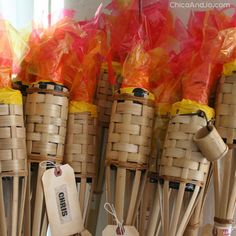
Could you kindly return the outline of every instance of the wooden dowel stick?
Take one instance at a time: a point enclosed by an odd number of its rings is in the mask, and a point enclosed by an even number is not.
[[[126,225],[131,225],[132,223],[133,216],[134,212],[137,199],[140,183],[141,177],[141,171],[139,170],[137,170],[135,174],[131,196],[128,212],[127,216]]]
[[[93,202],[93,206],[90,210],[89,213],[88,221],[89,228],[92,234],[94,235],[96,231],[98,220],[100,205],[103,192],[103,188],[104,186],[106,169],[105,164],[105,153],[107,141],[108,131],[108,129],[106,128],[101,129],[103,130],[102,140],[103,140],[101,147],[102,147],[102,151],[100,152],[98,152],[98,156],[100,156],[100,167],[98,173],[98,178],[94,179],[97,181],[97,184],[94,183],[93,186],[94,184],[93,196],[91,196],[91,199],[89,203],[90,206]],[[99,131],[98,134],[100,133]]]
[[[175,208],[177,198],[178,192],[177,193],[174,189],[172,196],[173,198],[170,199],[169,197],[170,212],[172,213],[169,217],[170,217],[169,220],[169,226],[170,224],[169,228],[172,224],[174,215],[173,213],[173,208],[174,210]]]
[[[24,232],[25,236],[31,236],[31,186],[31,169],[30,167],[31,165],[29,161],[27,164],[28,171],[28,175],[26,183],[27,186],[26,189],[25,205],[24,212]]]
[[[138,214],[138,210],[141,204],[142,199],[145,188],[145,184],[147,179],[148,173],[147,171],[146,171],[142,180],[141,185],[139,189],[138,195],[136,203],[135,210],[133,216],[132,225],[134,225],[134,223],[138,217],[137,218]]]
[[[231,194],[229,199],[227,213],[226,219],[233,219],[234,215],[234,209],[235,211],[234,207],[235,208],[234,206],[236,201],[236,178],[235,176],[234,181]]]
[[[157,188],[155,195],[154,202],[152,209],[151,215],[150,217],[150,221],[148,225],[147,236],[154,236],[155,234],[156,228],[159,222],[160,210],[160,202],[158,190]]]
[[[199,199],[192,215],[185,231],[184,236],[198,236],[199,232],[200,224],[202,220],[203,214],[203,209],[206,199],[207,194],[210,184],[213,171],[213,165],[211,164],[209,171],[207,176],[205,185],[202,188],[199,197]]]
[[[183,200],[185,189],[186,184],[184,183],[180,183],[177,197],[176,204],[176,208],[174,209],[174,213],[173,220],[170,225],[170,235],[175,236],[177,228],[177,227],[179,220],[181,208]]]
[[[111,198],[111,173],[110,166],[107,166],[106,169],[106,177],[105,181],[106,185],[106,200],[108,203],[112,203]],[[110,214],[107,214],[108,224],[112,224],[112,218]]]
[[[85,210],[85,203],[86,187],[86,178],[81,178],[80,187],[79,193],[79,197],[80,205],[82,214],[82,216]]]
[[[155,236],[159,236],[160,234],[161,227],[161,223],[159,221],[157,228]]]
[[[22,187],[21,200],[21,204],[19,216],[19,228],[18,235],[21,236],[22,234],[23,219],[24,217],[25,202],[26,196],[27,184],[27,180],[28,178],[29,177],[26,176],[22,177]]]
[[[85,205],[86,212],[85,213],[83,216],[83,220],[84,224],[86,224],[88,220],[90,208],[91,206],[93,196],[95,185],[95,181],[93,178],[92,181],[91,186],[88,185],[87,190],[88,197]]]
[[[231,174],[229,170],[231,169],[232,150],[233,149],[230,149],[225,157],[223,161],[224,162],[223,171],[223,179],[221,199],[220,208],[220,218],[225,219],[227,214],[227,208],[230,188],[229,183],[230,185],[230,176]]]
[[[121,223],[124,219],[124,210],[125,198],[126,180],[126,169],[124,168],[119,168],[118,166],[117,171],[116,184],[115,201],[115,207],[117,215],[118,218]]]
[[[187,225],[189,218],[190,220],[191,213],[194,209],[194,205],[196,205],[197,201],[198,193],[199,195],[200,188],[199,186],[195,186],[195,188],[191,198],[184,215],[181,220],[181,223],[179,227],[178,228],[177,234],[175,235],[179,236],[182,236]]]
[[[230,194],[228,203],[227,216],[226,218],[229,219],[233,219],[235,210],[235,207],[234,207],[236,200],[236,165],[235,150],[234,148],[232,152],[231,167],[230,184]]]
[[[39,166],[38,169],[37,184],[36,188],[35,205],[34,209],[33,226],[32,231],[34,235],[35,236],[40,236],[41,226],[41,220],[43,208],[43,204],[44,198],[42,184],[41,180],[44,172],[45,170],[46,169]]]
[[[170,236],[169,233],[169,197],[168,199],[169,191],[169,181],[166,181],[165,179],[164,183],[163,194],[164,192],[163,207],[163,214],[164,218],[163,216],[164,221],[163,224],[164,222],[163,228],[164,226],[164,236]]]
[[[147,211],[150,207],[150,195],[152,191],[152,182],[151,184],[149,180],[147,180],[145,186],[145,190],[143,196],[143,200],[141,201],[140,208],[140,215],[139,220],[140,218],[140,223],[138,229],[139,233],[144,236],[147,224]],[[150,214],[148,218],[150,219]]]
[[[0,176],[0,230],[1,236],[7,236],[7,227],[6,220],[5,209],[4,200],[3,189],[2,180],[2,176]]]
[[[220,165],[220,160],[218,160],[213,163],[213,178],[214,190],[215,206],[215,215],[218,216],[219,216],[219,211],[220,197],[221,193],[220,188],[221,190],[220,173],[219,167]]]
[[[12,236],[16,236],[17,234],[18,218],[18,205],[19,189],[19,177],[17,176],[15,177],[13,177],[13,191],[12,208],[12,223],[11,234]]]

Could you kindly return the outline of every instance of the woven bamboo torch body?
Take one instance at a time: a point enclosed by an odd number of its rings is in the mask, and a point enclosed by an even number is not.
[[[27,91],[28,92],[25,107],[26,118],[27,144],[27,150],[29,166],[29,170],[32,169],[31,177],[28,182],[26,218],[33,224],[32,231],[35,236],[42,235],[46,235],[47,227],[47,219],[43,197],[43,190],[41,182],[41,178],[45,169],[39,167],[38,163],[44,161],[50,161],[58,163],[61,163],[63,159],[66,134],[68,110],[68,91],[64,86],[53,83],[40,82],[32,85]],[[30,223],[26,227],[27,235],[31,235]],[[29,209],[33,209],[32,213]]]
[[[25,130],[23,112],[23,105],[7,104],[0,104],[0,130],[1,128],[0,137],[0,176],[1,174],[0,183],[0,236],[15,236],[22,235],[22,229],[24,208],[27,179],[27,168]],[[22,100],[20,92],[18,96]]]
[[[104,68],[101,72],[100,77],[98,83],[97,92],[96,94],[98,110],[98,119],[102,126],[108,128],[110,120],[112,107],[113,99],[113,90],[115,91],[119,89],[122,81],[122,77],[120,73],[116,72],[115,77],[116,75],[116,82],[114,86],[114,89],[112,88],[113,86],[110,82],[109,79],[108,70]]]
[[[214,168],[213,172],[214,180],[215,204],[215,227],[214,231],[215,235],[223,235],[222,232],[227,232],[227,235],[231,235],[232,229],[233,220],[236,204],[236,179],[235,175],[236,171],[235,148],[236,132],[236,102],[236,74],[234,73],[229,76],[222,76],[219,86],[218,90],[216,106],[216,127],[219,133],[223,139],[230,148],[227,155],[218,161],[214,162]]]
[[[153,236],[158,235],[161,229],[160,209],[160,205],[158,189],[157,185],[159,172],[160,163],[160,159],[163,149],[164,142],[167,128],[170,116],[168,114],[164,115],[164,114],[160,115],[159,112],[156,112],[154,124],[154,129],[152,143],[152,147],[149,165],[149,174],[146,185],[143,199],[141,205],[140,223],[142,227],[141,227],[139,232],[143,235]]]
[[[115,95],[113,104],[110,124],[109,129],[108,143],[106,153],[106,181],[107,201],[111,203],[115,202],[115,207],[117,215],[120,221],[124,220],[124,224],[129,225],[134,225],[136,219],[138,208],[140,204],[146,180],[148,159],[151,152],[151,147],[152,131],[154,114],[153,101],[145,97],[142,97],[142,89],[135,88],[131,94],[124,93]],[[114,193],[111,184],[111,179],[113,175],[115,175],[116,183]],[[112,223],[110,218],[108,223]],[[111,171],[115,169],[115,173]]]
[[[186,227],[190,217],[199,198],[202,189],[207,179],[210,164],[205,158],[197,147],[193,140],[193,135],[202,127],[206,125],[206,119],[198,114],[194,114],[190,115],[177,115],[172,118],[169,123],[160,165],[160,178],[164,181],[159,185],[161,206],[163,210],[162,218],[163,230],[163,236],[182,236]]]
[[[76,113],[69,113],[68,122],[68,126],[66,143],[65,158],[65,162],[71,165],[74,170],[78,186],[79,195],[79,199],[84,221],[86,221],[89,212],[90,204],[94,188],[95,183],[96,171],[96,159],[97,155],[96,148],[96,141],[97,121],[96,117],[92,116],[90,112],[78,112]]]
[[[107,66],[105,67],[103,66],[98,82],[95,101],[96,101],[98,113],[98,118],[97,147],[98,155],[96,160],[97,178],[96,177],[97,183],[94,190],[93,205],[94,206],[90,211],[88,222],[91,227],[91,232],[95,235],[101,199],[103,191],[104,182],[105,166],[105,155],[107,143],[108,135],[108,129],[110,121],[113,99],[113,94],[115,90],[119,89],[122,81],[122,77],[119,71],[115,71],[116,82],[114,86],[110,83],[108,71]],[[117,63],[119,66],[120,68],[120,63]]]

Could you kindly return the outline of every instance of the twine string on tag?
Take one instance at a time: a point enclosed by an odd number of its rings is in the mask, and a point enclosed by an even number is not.
[[[105,203],[104,205],[104,209],[110,214],[111,214],[116,222],[117,226],[116,234],[119,235],[124,235],[125,231],[124,227],[123,226],[123,222],[124,221],[120,222],[117,216],[116,211],[114,205],[109,203]]]
[[[41,167],[39,168],[45,168],[43,169],[51,168],[55,168],[55,169],[54,173],[56,177],[61,176],[62,172],[61,167],[60,169],[60,164],[55,163],[52,161],[47,160],[49,161],[44,161],[40,162],[39,166]]]

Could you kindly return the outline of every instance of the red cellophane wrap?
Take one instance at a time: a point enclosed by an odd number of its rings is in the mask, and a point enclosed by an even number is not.
[[[152,92],[154,93],[155,97],[155,101],[157,105],[160,104],[164,104],[169,105],[169,106],[178,101],[181,100],[182,96],[181,89],[181,77],[179,76],[181,72],[181,68],[179,66],[179,55],[177,55],[173,52],[169,52],[171,53],[166,54],[166,59],[162,61],[162,63],[157,69],[156,73],[158,73],[156,83],[152,84]]]
[[[181,60],[184,64],[179,64],[184,67],[183,71],[182,80],[183,98],[192,100],[202,104],[208,104],[208,100],[210,95],[214,91],[222,69],[222,65],[214,61],[209,55],[209,50],[212,46],[211,44],[218,34],[220,30],[227,28],[232,24],[232,18],[226,16],[223,11],[211,10],[212,11],[200,12],[196,12],[191,15],[188,24],[188,29],[186,33],[186,39],[181,36],[182,44]],[[183,33],[183,29],[179,32]]]
[[[125,59],[130,49],[131,51],[133,38],[137,36],[137,33],[140,27],[139,11],[138,10],[137,0],[121,1],[113,0],[106,8],[110,11],[109,15],[105,15],[105,23],[110,35],[110,47],[112,59],[113,61],[117,61],[122,63]]]
[[[172,36],[173,30],[173,18],[171,13],[168,7],[169,7],[168,1],[162,0],[156,3],[150,0],[143,2],[142,9],[139,9],[139,0],[121,1],[114,0],[111,4],[108,5],[107,9],[111,11],[109,15],[106,15],[106,20],[107,29],[110,34],[110,42],[111,56],[113,61],[117,61],[123,63],[127,55],[133,47],[133,39],[139,37],[144,39],[150,44],[150,48],[155,48],[153,47],[159,46],[160,42],[164,42],[171,43],[167,38]],[[146,26],[141,27],[144,23]],[[142,31],[145,28],[146,32]]]

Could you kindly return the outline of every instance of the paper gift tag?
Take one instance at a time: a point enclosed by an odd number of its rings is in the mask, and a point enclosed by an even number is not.
[[[116,234],[120,232],[117,232],[117,227],[119,226],[115,225],[109,225],[103,230],[102,235],[103,236],[118,236],[122,234]],[[133,226],[124,226],[124,231],[125,231],[123,235],[126,236],[139,236],[139,234],[135,227]]]
[[[213,230],[213,235],[216,236],[231,236],[232,230],[232,226],[226,227],[215,226]]]
[[[52,168],[45,171],[42,178],[43,185],[47,211],[48,216],[51,229],[52,236],[64,236],[79,233],[84,229],[82,217],[76,185],[74,173],[73,169],[67,164],[56,168]]]

